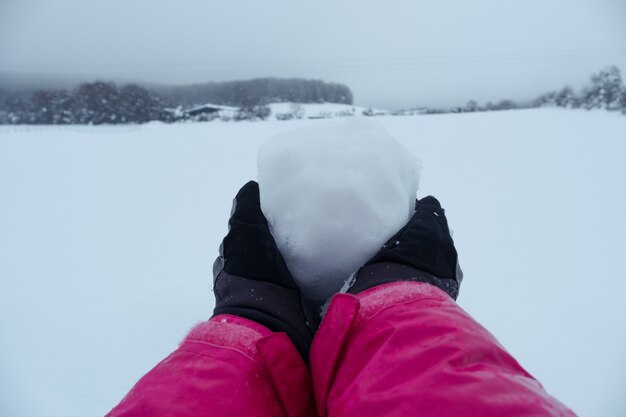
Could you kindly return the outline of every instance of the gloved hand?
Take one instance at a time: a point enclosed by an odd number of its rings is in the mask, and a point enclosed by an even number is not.
[[[348,293],[355,294],[381,284],[399,281],[413,281],[424,282],[437,286],[456,300],[463,275],[458,263],[458,256],[448,226],[444,210],[436,198],[429,196],[416,202],[416,211],[406,225],[385,243],[379,252],[357,273],[356,278]]]
[[[214,289],[216,304],[213,315],[230,314],[246,318],[261,324],[273,331],[286,332],[306,362],[313,336],[311,329],[307,325],[301,304],[300,291],[287,267],[283,257],[279,251],[270,232],[268,224],[261,210],[258,184],[251,180],[241,188],[234,201],[229,222],[229,231],[220,246],[220,254],[214,265]]]

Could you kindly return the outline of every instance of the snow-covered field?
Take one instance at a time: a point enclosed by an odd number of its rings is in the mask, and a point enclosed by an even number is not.
[[[277,102],[267,104],[270,110],[269,120],[284,119],[286,115],[290,115],[294,119],[325,119],[338,117],[357,116],[362,116],[364,112],[370,115],[390,115],[389,111],[354,105],[335,103],[313,103],[301,104],[290,102]],[[240,109],[237,107],[219,105],[207,103],[203,105],[186,109],[187,112],[207,106],[220,108],[218,115],[222,118],[229,119],[234,118]],[[177,111],[178,116],[183,114]]]
[[[304,124],[329,122],[304,120],[286,122],[178,124],[129,127],[0,127],[0,417],[101,416],[120,400],[135,381],[172,350],[193,324],[210,316],[212,308],[211,267],[224,232],[233,196],[243,183],[256,176],[256,149],[268,137]],[[419,195],[435,194],[446,209],[466,276],[458,302],[488,328],[548,390],[582,416],[626,416],[626,276],[623,257],[626,226],[626,117],[612,113],[543,109],[522,111],[450,115],[376,118],[423,162]]]
[[[270,119],[274,119],[277,114],[286,113],[293,113],[296,109],[300,109],[300,116],[304,118],[331,118],[337,116],[361,116],[364,111],[371,111],[377,114],[389,114],[389,111],[382,110],[353,105],[332,103],[327,103],[307,104],[299,106],[289,102],[283,103],[271,103],[268,105],[272,111]]]

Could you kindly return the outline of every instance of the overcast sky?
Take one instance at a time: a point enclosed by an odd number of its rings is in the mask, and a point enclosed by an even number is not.
[[[353,91],[356,104],[390,108],[418,106],[463,104],[472,97],[481,102],[505,98],[526,99],[567,84],[580,87],[591,73],[611,63],[626,71],[626,0],[433,0],[429,1],[369,0],[300,1],[294,0],[176,0],[0,0],[0,72],[70,76],[80,78],[132,79],[174,84],[251,78],[268,76],[317,78],[347,84]]]

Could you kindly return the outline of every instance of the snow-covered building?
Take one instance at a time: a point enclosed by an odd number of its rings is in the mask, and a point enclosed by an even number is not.
[[[208,103],[201,105],[197,106],[184,110],[184,115],[191,118],[196,117],[203,115],[209,115],[217,113],[218,117],[224,114],[232,114],[236,112],[239,108],[234,107],[212,104]]]

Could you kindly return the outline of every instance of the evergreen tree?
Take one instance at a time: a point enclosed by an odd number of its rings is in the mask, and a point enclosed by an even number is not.
[[[165,120],[166,116],[164,112],[164,106],[162,100],[156,95],[151,93],[146,89],[136,84],[126,84],[119,91],[119,97],[120,105],[119,112],[122,123],[143,123],[155,120]]]
[[[119,91],[115,84],[109,82],[99,81],[91,83],[85,83],[80,85],[74,94],[75,108],[78,123],[89,124],[102,124],[106,123],[111,124],[122,123],[122,109]]]
[[[554,100],[555,105],[557,106],[569,108],[575,108],[579,107],[579,99],[576,95],[573,90],[570,86],[566,86],[558,92],[555,93]]]
[[[623,88],[621,74],[619,68],[615,66],[611,66],[606,68],[598,73],[591,76],[591,84],[583,90],[582,101],[585,108],[589,109],[598,108],[602,108],[610,110],[617,110],[620,106],[621,93]]]
[[[34,92],[32,96],[30,106],[34,125],[35,124],[53,124],[55,120],[56,101],[55,92],[50,90],[39,90]]]
[[[546,107],[555,106],[556,104],[556,99],[557,93],[554,91],[550,91],[552,92],[545,93],[536,98],[533,102],[533,106],[536,107]]]

